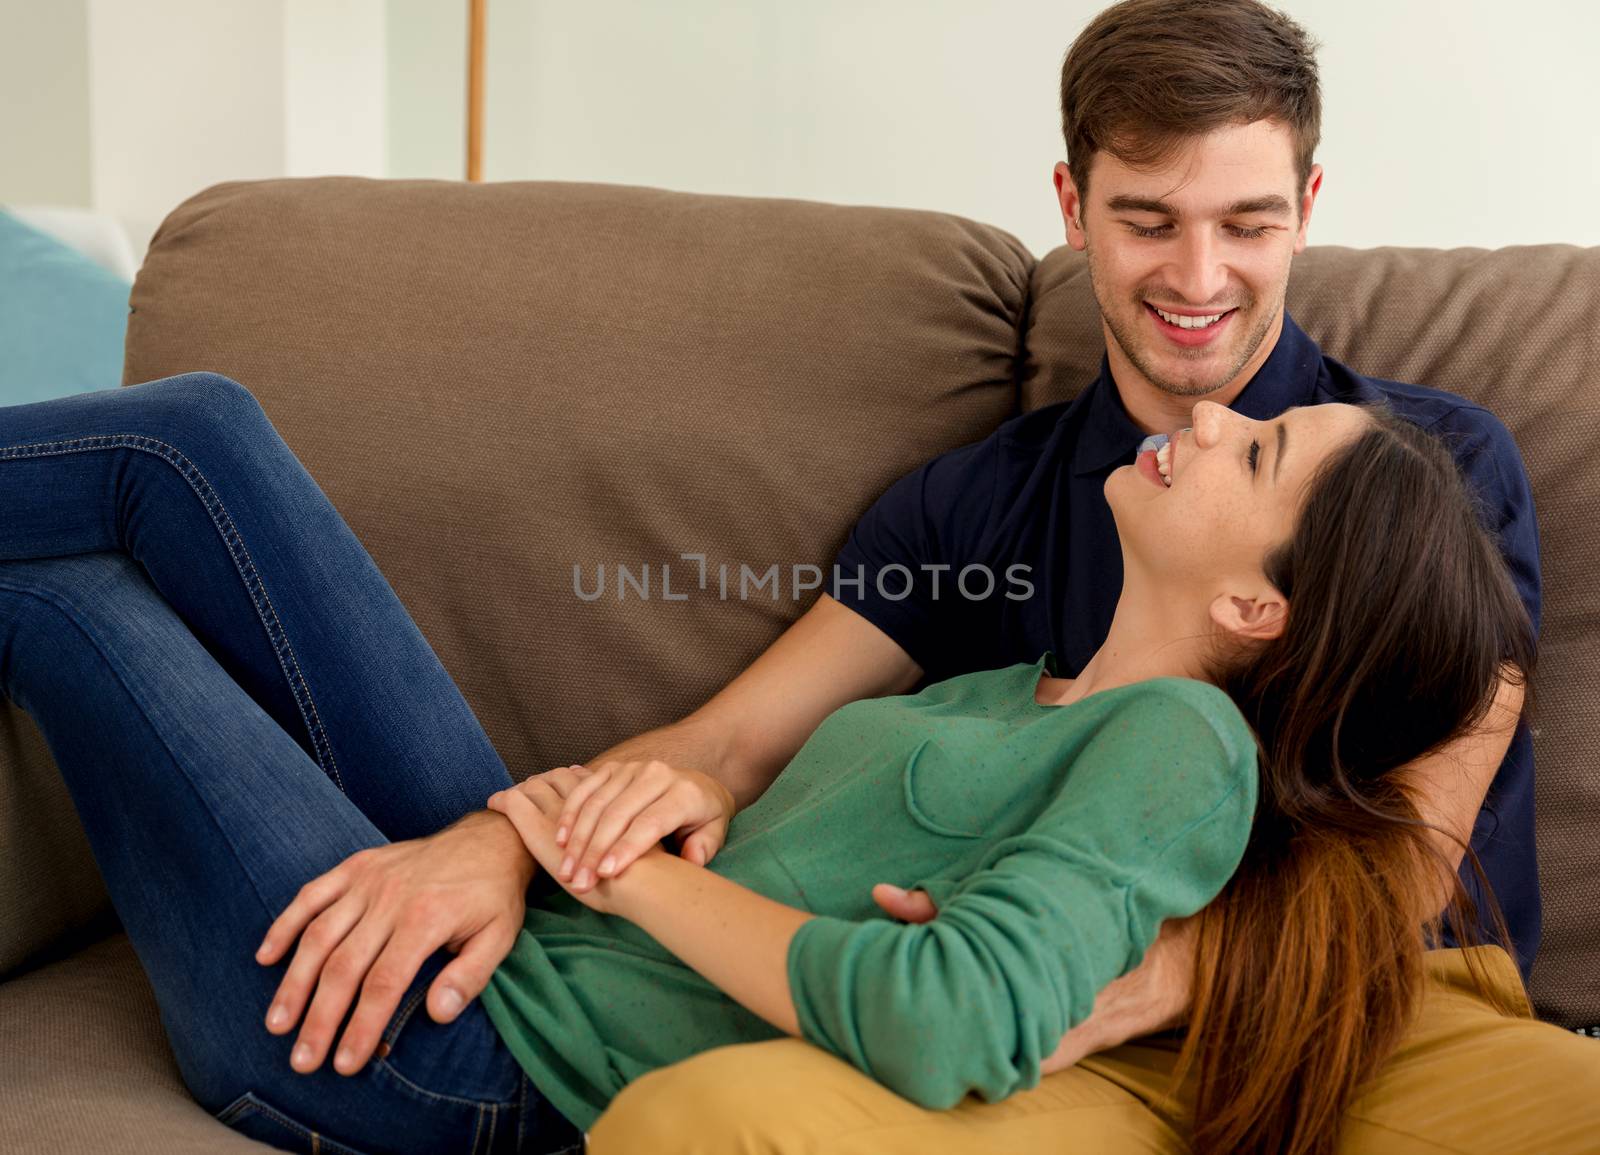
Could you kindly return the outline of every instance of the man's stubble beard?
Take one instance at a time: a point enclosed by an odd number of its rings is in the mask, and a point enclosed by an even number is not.
[[[1257,352],[1283,303],[1281,296],[1277,306],[1258,319],[1255,329],[1249,335],[1237,360],[1218,379],[1208,383],[1193,383],[1167,377],[1142,353],[1132,332],[1128,331],[1121,319],[1106,309],[1097,276],[1093,246],[1086,245],[1088,270],[1092,290],[1103,319],[1114,340],[1132,365],[1154,386],[1172,396],[1185,397],[1198,397],[1215,392],[1232,381]],[[1247,314],[1255,305],[1253,297],[1238,308],[1241,314]],[[1144,309],[1143,299],[1135,296],[1132,304],[1141,313]]]

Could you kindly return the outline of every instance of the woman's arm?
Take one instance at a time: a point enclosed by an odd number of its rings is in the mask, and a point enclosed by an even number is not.
[[[789,1035],[801,1034],[787,971],[788,952],[795,932],[815,915],[775,901],[678,857],[660,851],[638,861],[633,871],[617,881],[614,913],[639,926],[694,970],[751,1011]]]
[[[1070,783],[1027,832],[999,841],[985,866],[962,882],[931,923],[907,926],[876,918],[859,921],[793,910],[658,850],[639,860],[632,872],[575,897],[596,909],[630,918],[731,997],[779,1028],[822,1046],[908,1099],[934,1109],[950,1107],[973,1089],[991,1102],[1033,1085],[1068,1029],[1089,1016],[1098,993],[1139,961],[1165,919],[1190,914],[1217,894],[1242,855],[1254,803],[1255,746],[1241,718],[1226,736],[1213,728],[1211,716],[1168,685],[1128,698],[1075,753]],[[541,865],[557,853],[551,819],[561,808],[552,792],[516,788],[490,800],[517,825]]]
[[[767,898],[655,846],[640,857],[625,875],[601,881],[590,890],[573,895],[590,908],[630,920],[657,940],[661,945],[749,1010],[790,1035],[800,1032],[787,972],[787,955],[796,930],[815,916]],[[510,818],[537,861],[552,877],[564,851],[554,840],[563,800],[553,790],[515,788],[492,796],[488,806]]]

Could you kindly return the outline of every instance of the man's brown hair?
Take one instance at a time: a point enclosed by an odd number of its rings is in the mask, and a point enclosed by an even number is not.
[[[1062,63],[1061,114],[1069,169],[1081,197],[1085,197],[1093,154],[1102,150],[1134,168],[1165,163],[1186,140],[1226,126],[1271,118],[1287,125],[1292,135],[1299,183],[1295,198],[1296,210],[1309,177],[1320,136],[1321,101],[1314,42],[1301,26],[1284,14],[1254,0],[1126,0],[1102,11],[1073,42]]]

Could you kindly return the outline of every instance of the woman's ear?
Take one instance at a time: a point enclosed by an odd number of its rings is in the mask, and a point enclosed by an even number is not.
[[[1209,615],[1216,624],[1239,640],[1269,640],[1280,636],[1286,625],[1288,606],[1284,595],[1269,585],[1264,585],[1254,595],[1248,597],[1225,593],[1218,595],[1209,605]]]

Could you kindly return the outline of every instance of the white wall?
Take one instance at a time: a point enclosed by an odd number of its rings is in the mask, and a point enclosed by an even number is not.
[[[1099,0],[876,0],[728,3],[723,0],[489,0],[491,49],[486,168],[489,178],[605,180],[690,190],[931,208],[955,212],[1009,228],[1039,254],[1061,242],[1050,172],[1065,151],[1059,133],[1057,83],[1065,47],[1101,6]],[[1278,0],[1323,44],[1325,186],[1313,226],[1313,243],[1494,246],[1555,241],[1600,245],[1600,139],[1592,120],[1600,99],[1600,6],[1577,0]],[[394,175],[460,174],[460,103],[455,96],[390,126],[395,147]],[[391,21],[416,44],[436,43],[430,84],[448,93],[443,74],[461,78],[464,5],[391,0]],[[514,90],[497,89],[510,69]]]
[[[146,239],[169,209],[208,184],[227,179],[250,179],[283,175],[284,133],[283,5],[245,0],[90,0],[89,36],[91,72],[93,207],[118,215],[135,235],[135,251],[142,254]]]
[[[387,55],[386,0],[0,0],[0,202],[61,204],[94,208],[120,219],[140,254],[162,218],[179,202],[217,181],[337,173],[382,177],[387,169]]]
[[[284,46],[282,64],[285,89],[283,176],[299,176],[341,173],[381,177],[387,173],[388,107],[387,11],[384,0],[287,0],[284,10]]]
[[[435,0],[387,0],[387,90],[388,118],[386,132],[389,174],[399,178],[464,179],[466,30],[465,4]],[[498,10],[507,0],[494,0],[491,6]],[[490,48],[497,43],[491,34]]]
[[[1012,230],[1040,255],[1062,238],[1049,173],[1062,154],[1056,92],[1061,56],[1100,0],[489,0],[487,178],[617,181],[688,190],[915,207],[959,213]],[[0,201],[90,204],[128,221],[137,247],[174,204],[215,181],[328,173],[459,179],[464,171],[465,0],[0,0]],[[1590,122],[1600,101],[1600,6],[1574,0],[1278,0],[1323,43],[1325,187],[1313,225],[1313,243],[1494,246],[1555,241],[1600,245],[1600,136]]]
[[[88,56],[86,0],[52,0],[46,5],[34,0],[0,0],[0,201],[79,205],[88,203],[90,192]]]
[[[1583,0],[1333,0],[1290,0],[1282,5],[1320,39],[1325,111],[1322,162],[1327,170],[1312,237],[1323,243],[1500,246],[1543,242],[1600,243],[1600,131],[1595,118],[1600,102],[1600,6]]]

